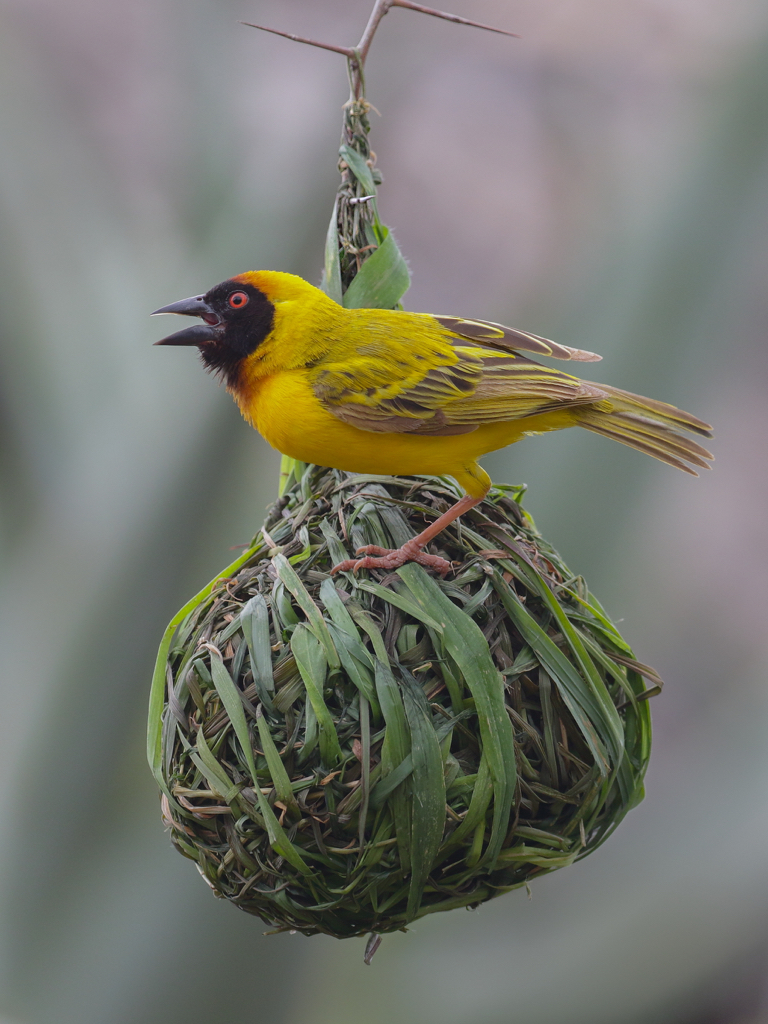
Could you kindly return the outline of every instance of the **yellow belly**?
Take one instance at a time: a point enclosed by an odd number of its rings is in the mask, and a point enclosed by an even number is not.
[[[471,468],[480,456],[513,443],[526,434],[561,428],[573,424],[572,418],[562,412],[486,424],[467,434],[434,437],[412,434],[363,431],[338,419],[324,408],[315,397],[305,371],[295,370],[276,374],[253,383],[246,397],[238,398],[242,413],[269,443],[281,453],[300,460],[351,472],[396,475],[428,474],[453,476],[471,493],[477,489],[476,477]]]

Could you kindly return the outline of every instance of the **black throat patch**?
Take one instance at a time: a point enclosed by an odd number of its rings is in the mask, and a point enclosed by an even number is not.
[[[200,346],[200,354],[207,369],[223,377],[228,387],[233,388],[237,386],[243,362],[265,339],[272,329],[274,318],[274,307],[265,294],[252,285],[229,280],[211,288],[204,298],[207,304],[219,318],[218,339]],[[230,305],[230,297],[243,292],[248,298],[247,303],[237,306]]]

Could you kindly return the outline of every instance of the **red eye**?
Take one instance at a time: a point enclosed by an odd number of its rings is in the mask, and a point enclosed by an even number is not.
[[[237,291],[228,296],[228,303],[231,308],[238,309],[244,307],[249,301],[249,296],[244,291]]]

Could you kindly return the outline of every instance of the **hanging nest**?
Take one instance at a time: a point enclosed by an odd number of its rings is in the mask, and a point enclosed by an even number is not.
[[[251,547],[226,574],[189,603],[170,625],[160,655],[150,711],[149,751],[175,847],[193,861],[216,894],[281,929],[345,937],[399,929],[427,913],[477,905],[591,853],[641,798],[650,745],[649,697],[661,684],[654,672],[640,664],[579,577],[572,576],[517,502],[522,489],[497,487],[431,547],[455,562],[455,571],[442,580],[415,564],[385,572],[330,575],[330,568],[365,543],[395,547],[433,521],[457,496],[448,480],[434,478],[357,477],[300,464]]]

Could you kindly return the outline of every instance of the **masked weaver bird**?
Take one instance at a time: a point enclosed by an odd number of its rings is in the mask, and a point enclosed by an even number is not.
[[[297,460],[357,473],[450,475],[467,493],[429,527],[394,551],[372,546],[359,549],[360,558],[342,561],[333,571],[367,568],[392,569],[411,559],[445,574],[451,563],[423,549],[448,525],[483,499],[492,482],[477,460],[528,435],[578,426],[626,444],[693,475],[713,457],[706,449],[680,431],[711,437],[710,425],[671,405],[583,379],[533,361],[531,355],[581,362],[597,361],[602,357],[487,321],[381,309],[346,309],[297,275],[257,270],[236,276],[200,295],[172,303],[155,311],[197,317],[203,321],[160,340],[157,345],[197,346],[206,368],[221,375],[247,421],[278,451]]]

